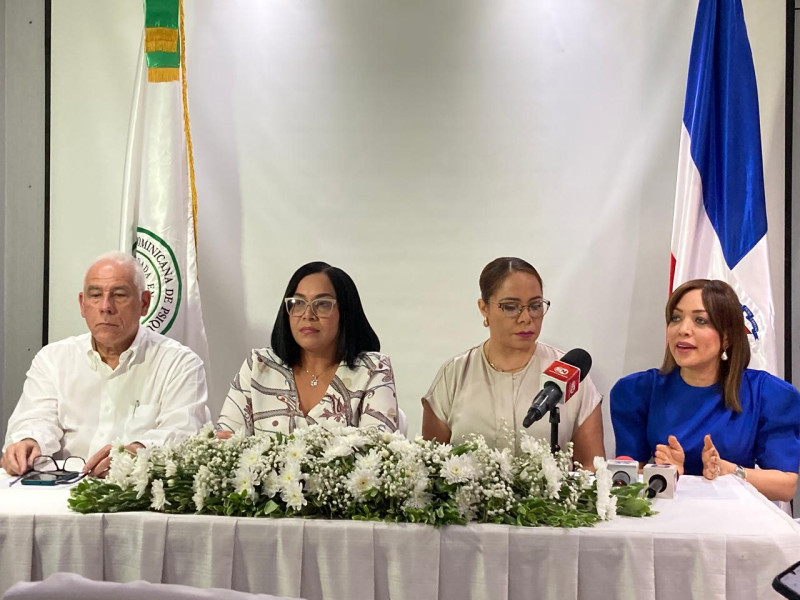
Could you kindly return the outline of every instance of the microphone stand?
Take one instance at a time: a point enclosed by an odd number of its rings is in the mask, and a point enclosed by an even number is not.
[[[560,449],[558,442],[558,431],[560,420],[560,413],[559,406],[557,405],[550,410],[550,416],[549,421],[551,425],[551,433],[550,437],[551,453],[553,454],[557,453]]]

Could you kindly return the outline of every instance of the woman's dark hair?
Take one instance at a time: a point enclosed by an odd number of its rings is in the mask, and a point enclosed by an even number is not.
[[[482,271],[479,280],[479,285],[483,301],[488,303],[490,298],[508,275],[514,272],[525,272],[531,274],[538,280],[541,287],[543,288],[543,284],[542,279],[537,270],[525,260],[514,257],[501,257],[495,259],[486,265]]]
[[[330,279],[335,291],[339,317],[336,360],[340,362],[344,360],[351,369],[360,353],[380,350],[379,338],[370,325],[364,312],[358,291],[351,277],[341,269],[319,261],[303,265],[292,275],[280,304],[271,335],[271,345],[274,353],[290,366],[299,365],[301,349],[292,335],[288,314],[283,299],[294,295],[301,280],[310,274],[323,273]]]
[[[718,383],[722,389],[723,401],[729,410],[739,413],[742,409],[739,399],[739,395],[743,371],[749,365],[751,353],[744,320],[742,306],[734,290],[726,283],[719,280],[697,279],[686,282],[678,287],[669,298],[665,311],[666,322],[669,326],[673,311],[684,295],[690,291],[701,290],[702,303],[709,317],[709,321],[719,335],[722,348],[728,355],[728,361],[720,361]],[[661,373],[666,374],[675,369],[677,364],[667,345]]]

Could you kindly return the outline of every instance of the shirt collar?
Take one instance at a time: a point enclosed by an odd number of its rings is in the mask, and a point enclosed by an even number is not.
[[[129,347],[121,353],[120,357],[119,366],[123,365],[134,359],[143,348],[146,343],[147,332],[147,328],[140,325],[133,341]],[[96,370],[102,364],[104,364],[101,357],[94,347],[93,339],[90,332],[86,338],[85,352],[92,366]]]

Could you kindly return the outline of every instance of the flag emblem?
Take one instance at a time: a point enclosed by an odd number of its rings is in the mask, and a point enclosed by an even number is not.
[[[172,249],[164,240],[152,232],[140,227],[137,230],[135,254],[138,261],[144,270],[147,288],[151,293],[151,301],[148,313],[141,320],[141,324],[152,330],[164,334],[170,330],[180,310],[182,291],[182,280],[178,262]]]

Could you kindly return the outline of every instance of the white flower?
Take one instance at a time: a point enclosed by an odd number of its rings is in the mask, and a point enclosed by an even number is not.
[[[282,488],[286,489],[295,484],[299,484],[303,476],[298,464],[294,463],[289,463],[282,469],[279,475],[279,482]]]
[[[474,459],[467,454],[457,456],[451,456],[446,459],[442,465],[441,470],[442,477],[450,484],[466,482],[474,478],[476,474],[476,467]]]
[[[466,487],[462,487],[457,490],[455,494],[456,505],[461,515],[468,520],[472,519],[474,515],[473,503],[474,499],[470,490]]]
[[[559,498],[559,493],[563,480],[563,474],[552,455],[549,454],[542,457],[542,475],[545,479],[547,484],[547,494],[550,498],[555,499]]]
[[[415,460],[407,460],[403,459],[398,465],[409,479],[414,480],[422,478],[427,479],[429,475],[429,471],[423,462]]]
[[[522,452],[531,456],[539,458],[550,453],[549,445],[544,442],[546,441],[527,435],[523,435],[520,441],[520,448]]]
[[[343,438],[343,442],[349,445],[353,448],[359,448],[370,442],[369,441],[371,440],[360,431],[356,429],[356,430],[351,433]]]
[[[308,450],[305,441],[301,439],[292,439],[284,446],[284,455],[287,462],[296,462],[298,463],[304,460],[307,456]]]
[[[168,478],[174,477],[177,473],[177,465],[175,461],[169,458],[165,462],[165,476]]]
[[[253,470],[247,467],[240,467],[236,472],[234,480],[234,485],[237,492],[241,494],[245,494],[252,499],[257,496],[255,489],[256,475]]]
[[[310,494],[317,494],[321,492],[323,488],[321,475],[317,474],[311,474],[306,480],[306,491]]]
[[[380,485],[378,474],[375,470],[367,468],[357,468],[351,472],[346,481],[346,489],[352,494],[355,499],[360,501],[364,499],[366,493]]]
[[[159,479],[157,479],[152,482],[151,491],[152,496],[151,507],[152,508],[159,511],[163,511],[165,506],[166,505],[170,504],[165,497],[163,481]]]
[[[272,470],[262,479],[263,491],[266,496],[272,498],[281,490],[281,482],[276,471]]]
[[[213,423],[209,422],[202,427],[198,433],[197,437],[202,438],[211,439],[215,437],[215,427]]]
[[[130,474],[129,481],[133,484],[134,488],[137,492],[137,499],[141,498],[146,492],[149,482],[149,475],[151,466],[150,457],[150,450],[146,448],[139,448],[134,462],[134,467]]]
[[[245,449],[241,454],[239,460],[239,467],[244,468],[255,469],[260,464],[261,458],[261,453],[258,447]]]
[[[281,493],[281,498],[287,505],[289,507],[295,510],[299,510],[308,503],[303,494],[302,485],[300,482],[296,482],[284,488],[284,489]]]
[[[110,467],[106,478],[107,482],[115,484],[126,490],[130,485],[130,477],[135,467],[135,458],[120,444],[115,444],[111,449],[109,454],[111,459]]]
[[[199,513],[204,506],[204,502],[210,493],[210,486],[214,478],[214,475],[206,465],[201,465],[194,477],[193,484],[194,494],[192,499]]]
[[[322,458],[324,462],[329,462],[337,458],[347,456],[353,453],[353,447],[347,442],[346,438],[336,438],[331,441],[324,451]]]
[[[382,460],[378,450],[373,449],[368,453],[357,458],[355,466],[356,468],[373,469],[377,469],[380,467]]]
[[[597,490],[597,512],[601,519],[606,520],[610,520],[616,516],[616,511],[617,497],[611,494],[611,490],[613,483],[613,476],[607,465],[606,461],[602,457],[596,456],[594,460],[595,473]]]
[[[422,509],[430,502],[431,494],[424,491],[424,489],[420,490],[415,487],[411,494],[404,504],[406,507],[416,509]]]
[[[501,473],[506,479],[510,479],[513,475],[514,468],[513,465],[513,456],[511,452],[507,447],[501,451],[496,449],[491,451],[491,455],[498,467]]]
[[[261,435],[257,437],[259,440],[255,447],[253,448],[257,449],[259,455],[263,455],[272,447],[273,443],[273,439],[271,435]]]

